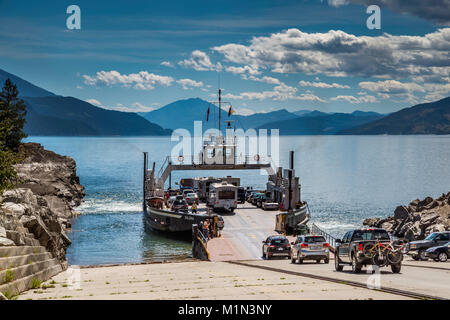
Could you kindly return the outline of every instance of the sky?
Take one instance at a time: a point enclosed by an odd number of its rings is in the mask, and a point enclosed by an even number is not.
[[[237,113],[243,115],[285,109],[292,111],[307,109],[331,112],[373,111],[387,113],[420,103],[434,101],[450,95],[450,0],[269,0],[247,1],[224,0],[108,1],[103,0],[29,1],[0,0],[0,68],[59,95],[76,97],[103,108],[131,112],[148,112],[177,100],[198,97],[209,101],[215,100],[219,85],[223,88],[224,100],[230,102]],[[367,5],[378,5],[381,9],[380,29],[368,29],[366,22],[371,15],[366,13]],[[70,15],[66,11],[70,5],[78,5],[81,13],[81,29],[68,29],[66,23]]]

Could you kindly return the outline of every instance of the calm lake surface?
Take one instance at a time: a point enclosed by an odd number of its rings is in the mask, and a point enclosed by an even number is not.
[[[391,216],[396,206],[409,203],[413,199],[429,196],[436,197],[450,190],[450,136],[289,136],[280,138],[280,162],[283,167],[288,167],[288,150],[294,150],[296,175],[300,177],[302,188],[302,199],[309,203],[313,221],[334,235],[340,235],[348,229],[359,226],[365,218]],[[77,209],[83,214],[73,221],[73,229],[69,236],[73,243],[66,252],[70,264],[87,265],[109,263],[120,263],[181,258],[190,255],[190,243],[144,231],[142,216],[142,175],[143,151],[149,151],[149,162],[156,161],[158,170],[174,144],[169,137],[98,138],[94,137],[29,137],[27,141],[39,142],[46,148],[60,154],[70,156],[76,160],[78,174],[87,194],[83,205]],[[241,185],[264,188],[268,177],[255,170],[231,172],[233,176],[241,177]],[[173,172],[173,182],[185,177],[206,176],[225,176],[227,172],[191,172]]]

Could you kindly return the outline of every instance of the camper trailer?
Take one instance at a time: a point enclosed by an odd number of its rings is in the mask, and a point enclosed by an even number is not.
[[[224,181],[219,183],[214,183],[210,185],[207,204],[212,207],[214,211],[219,212],[233,212],[237,207],[237,188],[235,185],[227,183],[228,182]]]

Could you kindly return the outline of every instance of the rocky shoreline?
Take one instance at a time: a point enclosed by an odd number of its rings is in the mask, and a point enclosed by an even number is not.
[[[14,189],[5,191],[0,197],[0,246],[17,246],[36,245],[36,240],[50,252],[56,258],[62,262],[66,260],[66,249],[71,243],[65,232],[70,228],[70,219],[77,215],[75,208],[80,205],[85,195],[84,188],[80,183],[79,178],[76,173],[76,163],[72,158],[59,155],[51,151],[45,150],[39,143],[25,143],[21,152],[22,161],[14,167],[21,181]]]
[[[406,206],[399,206],[394,210],[394,215],[386,218],[369,218],[364,220],[363,225],[375,227],[383,228],[397,237],[406,238],[409,240],[422,240],[428,235],[433,232],[440,232],[450,230],[450,192],[434,199],[431,197],[427,197],[423,200],[417,199],[413,201]]]

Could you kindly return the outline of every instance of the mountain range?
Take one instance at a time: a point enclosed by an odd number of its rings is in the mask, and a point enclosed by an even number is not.
[[[60,96],[39,87],[21,78],[0,69],[0,84],[9,78],[17,85],[20,96],[27,104],[27,121],[24,129],[28,135],[68,136],[137,136],[168,135],[177,128],[183,128],[193,132],[193,121],[202,121],[203,131],[218,127],[219,110],[217,106],[199,98],[194,98],[176,101],[154,111],[142,113],[123,112],[103,109],[77,98]],[[281,135],[380,134],[450,134],[450,97],[434,102],[421,104],[389,114],[380,114],[375,112],[355,111],[351,113],[327,113],[315,110],[301,110],[290,112],[284,109],[265,113],[257,113],[250,115],[233,114],[229,118],[227,109],[221,111],[221,123],[223,128],[229,123],[233,128],[279,129]],[[209,118],[207,122],[207,111],[209,107]]]
[[[341,131],[340,134],[366,135],[367,134],[389,134],[393,135],[412,134],[450,134],[450,96],[435,102],[421,104],[408,108],[406,108],[375,121]]]
[[[151,123],[138,115],[134,113],[116,111],[103,109],[92,105],[82,100],[72,97],[66,97],[60,96],[38,87],[18,77],[0,69],[0,82],[2,85],[7,78],[17,85],[20,97],[24,100],[27,106],[26,124],[24,129],[27,134],[31,136],[125,136],[167,135],[172,131],[164,129],[157,124]]]

